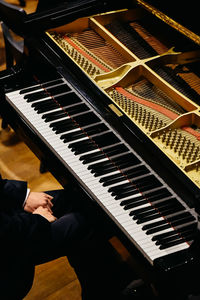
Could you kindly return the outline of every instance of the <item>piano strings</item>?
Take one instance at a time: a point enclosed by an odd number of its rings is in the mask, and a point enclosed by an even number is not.
[[[158,131],[163,128],[170,127],[165,130],[152,135],[153,139],[165,153],[181,167],[185,170],[189,170],[188,164],[193,167],[192,177],[196,178],[195,172],[198,173],[200,155],[199,151],[200,147],[199,136],[199,127],[198,123],[188,126],[186,121],[185,126],[177,126],[180,128],[174,128],[170,124],[179,117],[188,112],[188,108],[179,104],[166,93],[142,75],[134,81],[129,80],[129,84],[125,86],[117,86],[105,89],[106,92],[115,103],[147,134]],[[113,47],[111,43],[94,31],[94,29],[88,28],[81,32],[75,33],[67,33],[61,34],[53,32],[53,38],[66,49],[68,53],[83,70],[92,78],[99,74],[104,74],[129,62],[129,58]],[[162,54],[166,52],[167,47],[148,31],[138,22],[120,22],[115,20],[104,27],[110,32],[130,50],[134,53],[139,60]],[[197,94],[193,88],[199,86],[200,79],[185,66],[179,68],[175,65],[169,64],[165,66],[152,66],[152,69],[161,77],[182,93],[187,97],[193,99]],[[185,70],[182,74],[180,70]],[[186,78],[189,83],[186,84]]]

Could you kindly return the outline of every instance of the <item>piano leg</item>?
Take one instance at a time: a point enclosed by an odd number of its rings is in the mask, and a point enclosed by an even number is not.
[[[3,130],[8,129],[8,122],[7,124],[6,120],[2,119],[2,121],[1,126]]]
[[[43,174],[47,172],[48,170],[44,161],[42,159],[40,162],[40,169],[39,170],[41,174]]]
[[[26,4],[25,0],[20,0],[19,3],[20,1],[20,6],[25,7],[26,5]]]

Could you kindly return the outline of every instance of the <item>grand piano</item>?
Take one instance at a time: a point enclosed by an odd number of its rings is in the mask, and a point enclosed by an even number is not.
[[[161,3],[162,1],[131,0],[118,4],[113,1],[89,1],[71,1],[49,10],[28,15],[22,10],[14,12],[0,4],[1,18],[11,29],[24,38],[25,52],[21,63],[3,73],[1,80],[1,116],[17,133],[63,186],[70,181],[98,207],[102,217],[108,219],[113,231],[131,254],[134,262],[135,269],[146,283],[154,287],[156,297],[166,298],[172,295],[180,297],[198,292],[199,253],[200,175],[200,78],[199,74],[200,58],[200,38],[197,25],[184,3],[180,14],[174,14],[173,5]],[[13,18],[17,19],[13,26]]]

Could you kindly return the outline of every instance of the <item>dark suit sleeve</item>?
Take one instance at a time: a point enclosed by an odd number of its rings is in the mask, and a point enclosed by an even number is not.
[[[6,209],[6,210],[11,209],[15,209],[22,208],[26,196],[27,190],[27,182],[23,181],[13,180],[9,180],[0,178],[1,182],[0,183],[0,207]]]

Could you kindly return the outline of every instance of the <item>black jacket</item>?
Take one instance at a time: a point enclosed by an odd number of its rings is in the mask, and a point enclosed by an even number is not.
[[[50,224],[46,219],[39,215],[25,212],[23,208],[23,204],[26,196],[27,188],[27,183],[23,181],[9,180],[3,179],[0,175],[0,253],[0,289],[6,295],[1,299],[20,299],[27,293],[32,283],[34,266],[31,260],[31,253],[38,244],[43,243],[47,240],[50,234]]]

